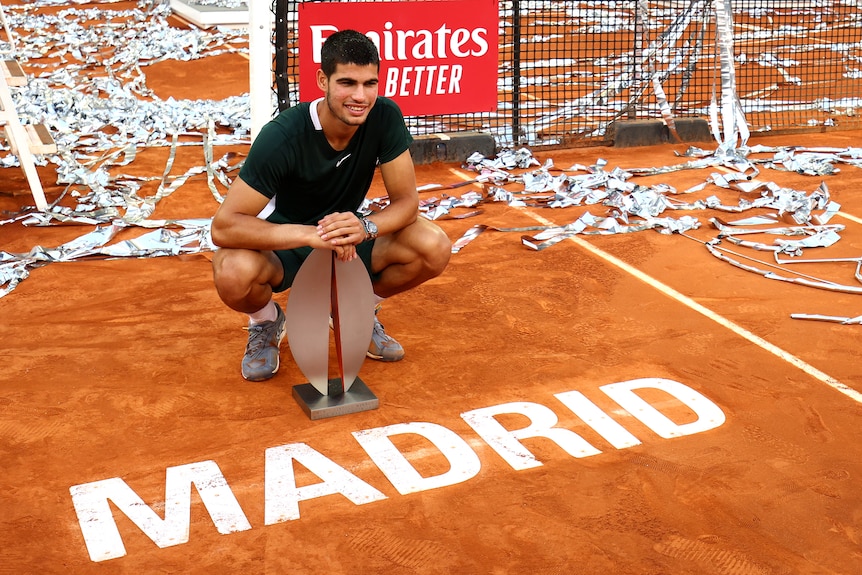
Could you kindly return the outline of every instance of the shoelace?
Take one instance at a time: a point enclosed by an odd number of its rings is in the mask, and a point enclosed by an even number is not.
[[[374,334],[381,340],[383,345],[389,344],[393,339],[385,333],[383,325],[379,321],[375,321],[373,330]]]
[[[261,325],[252,325],[247,328],[250,334],[247,346],[247,353],[253,354],[253,355],[258,353],[264,348],[266,343],[265,332],[265,326]]]

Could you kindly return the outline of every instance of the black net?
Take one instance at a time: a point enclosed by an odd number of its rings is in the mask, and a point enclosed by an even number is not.
[[[860,128],[858,113],[862,99],[862,4],[845,0],[728,0],[732,15],[732,34],[723,34],[716,24],[716,9],[725,3],[708,0],[646,0],[590,1],[513,0],[499,3],[498,107],[495,112],[407,117],[413,135],[447,132],[481,131],[493,134],[498,145],[577,146],[609,143],[615,121],[660,118],[716,118],[721,114],[722,95],[733,89],[752,131],[801,131]],[[298,102],[297,0],[274,0],[275,84],[280,111]],[[721,66],[720,50],[732,41],[733,67]]]

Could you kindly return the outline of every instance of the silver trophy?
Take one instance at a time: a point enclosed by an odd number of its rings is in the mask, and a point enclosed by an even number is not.
[[[334,251],[317,249],[312,251],[299,270],[291,287],[286,307],[286,331],[291,352],[297,365],[309,382],[293,386],[293,396],[312,421],[346,414],[376,409],[379,405],[378,399],[357,375],[365,359],[374,324],[374,301],[372,284],[366,268],[359,258],[346,262],[338,261]],[[335,354],[338,366],[338,377],[330,378],[330,321],[335,344]]]

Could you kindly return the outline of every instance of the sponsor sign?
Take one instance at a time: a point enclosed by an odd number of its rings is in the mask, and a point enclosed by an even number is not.
[[[495,0],[420,1],[416,2],[300,2],[298,11],[300,100],[311,101],[321,96],[315,77],[320,65],[320,49],[326,38],[334,32],[345,29],[355,29],[368,35],[377,46],[380,55],[379,94],[393,99],[399,104],[405,116],[449,114],[494,111],[497,105],[498,39],[498,4]]]

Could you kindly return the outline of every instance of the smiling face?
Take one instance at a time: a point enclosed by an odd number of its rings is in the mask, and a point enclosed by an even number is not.
[[[324,115],[329,115],[343,124],[342,127],[357,127],[365,121],[378,96],[378,64],[363,65],[351,64],[338,64],[332,74],[328,78],[322,70],[318,71],[317,79],[319,88],[325,93],[325,106]]]

